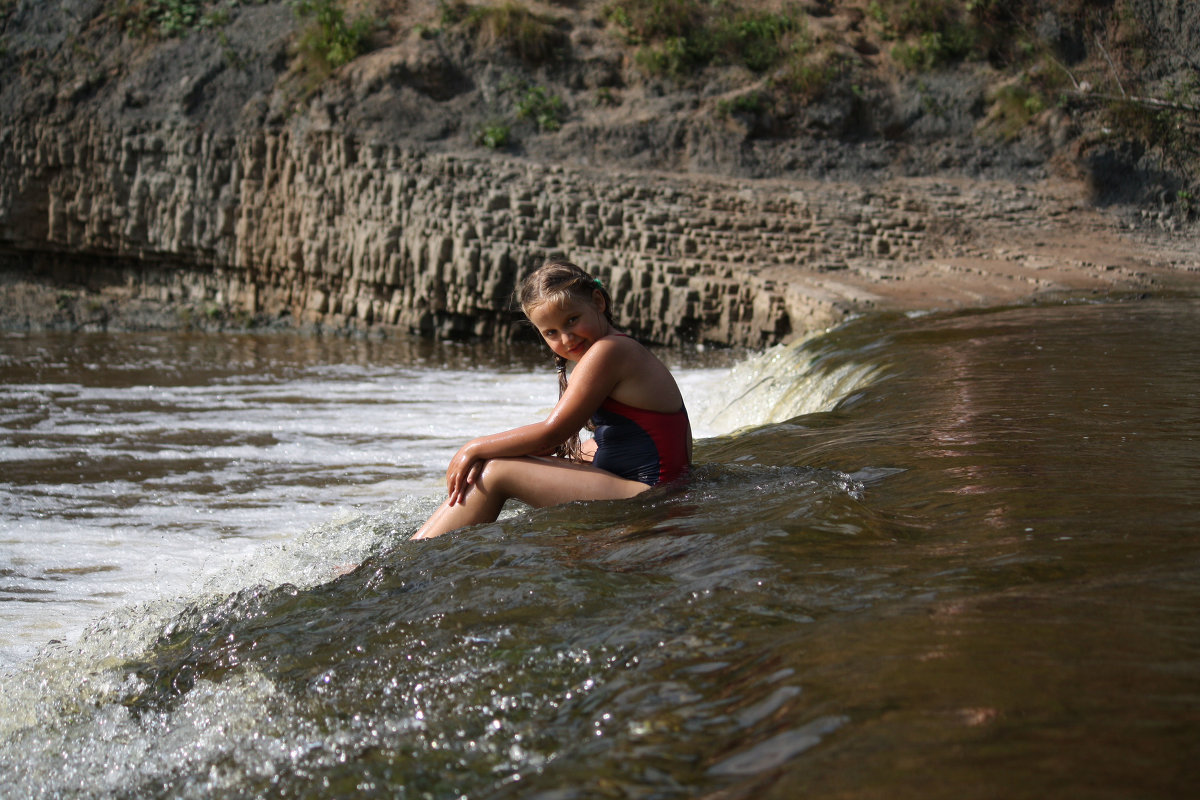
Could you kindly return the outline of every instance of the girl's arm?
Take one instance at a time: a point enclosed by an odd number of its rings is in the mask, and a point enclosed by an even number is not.
[[[472,440],[461,447],[449,464],[446,474],[450,506],[461,502],[483,463],[488,459],[548,454],[575,432],[579,431],[622,378],[622,360],[616,357],[618,348],[613,341],[599,340],[587,351],[574,368],[568,388],[545,420]]]

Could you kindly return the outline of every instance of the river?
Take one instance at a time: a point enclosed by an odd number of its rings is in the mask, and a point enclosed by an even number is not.
[[[692,483],[628,500],[509,512],[498,521],[425,543],[406,539],[438,500],[441,469],[462,439],[536,418],[553,403],[554,372],[536,352],[436,343],[182,334],[9,335],[1,340],[0,619],[0,797],[756,797],[1182,797],[1200,776],[1200,301],[1187,297],[1057,301],[973,312],[865,316],[805,342],[752,355],[670,352],[700,438]]]

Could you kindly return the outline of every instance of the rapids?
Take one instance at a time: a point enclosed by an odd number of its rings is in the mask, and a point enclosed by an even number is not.
[[[637,498],[508,513],[498,521],[425,543],[405,540],[436,501],[438,474],[455,441],[549,406],[553,377],[522,356],[478,372],[478,350],[416,345],[404,357],[380,343],[349,346],[298,340],[287,346],[334,351],[286,358],[277,341],[177,337],[5,340],[3,597],[12,605],[102,608],[86,630],[31,654],[15,643],[0,688],[0,795],[16,797],[802,797],[1180,797],[1195,787],[1200,721],[1200,302],[1190,298],[1077,300],[973,312],[866,316],[810,340],[726,365],[676,356],[700,439],[693,481]],[[134,341],[153,354],[142,360],[101,357]],[[427,420],[429,405],[461,403],[464,411]],[[180,363],[209,364],[208,374],[171,375]],[[162,415],[190,421],[176,440]],[[415,403],[423,428],[398,420]],[[362,566],[339,578],[332,569],[346,559]],[[73,539],[93,542],[70,561]]]

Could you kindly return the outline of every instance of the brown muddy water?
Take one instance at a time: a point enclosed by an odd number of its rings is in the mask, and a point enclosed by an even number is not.
[[[17,797],[589,797],[1166,798],[1192,796],[1200,773],[1200,301],[1189,297],[1067,302],[966,313],[865,317],[807,342],[728,365],[679,364],[703,431],[693,482],[626,502],[578,504],[525,513],[426,543],[405,540],[435,502],[442,459],[459,439],[546,408],[552,384],[527,361],[481,371],[443,352],[405,356],[334,349],[306,358],[245,354],[241,340],[156,340],[139,368],[120,336],[104,345],[122,355],[91,373],[129,369],[123,390],[89,395],[94,383],[48,342],[5,340],[5,450],[3,572],[4,606],[100,603],[89,591],[117,593],[87,630],[34,654],[17,653],[0,681],[0,795]],[[159,559],[161,538],[183,553],[160,586],[136,562]],[[38,539],[91,542],[75,562],[38,549]],[[213,372],[169,377],[196,347]],[[483,406],[448,418],[438,409],[454,402]],[[332,565],[363,560],[358,570],[335,578]],[[222,543],[237,552],[213,570]]]

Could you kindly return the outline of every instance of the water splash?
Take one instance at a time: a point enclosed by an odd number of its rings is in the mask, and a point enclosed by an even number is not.
[[[722,435],[747,428],[780,422],[802,415],[830,410],[843,400],[879,378],[884,369],[878,362],[831,347],[828,334],[815,334],[788,345],[778,345],[739,364],[723,377],[719,388],[705,396],[697,411],[705,430],[711,430],[714,435]]]

